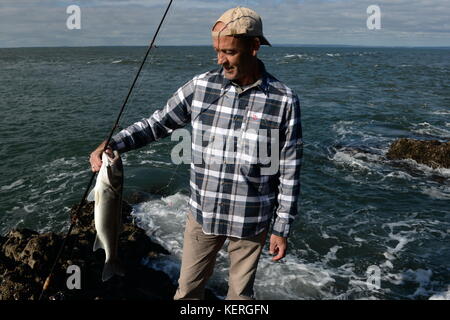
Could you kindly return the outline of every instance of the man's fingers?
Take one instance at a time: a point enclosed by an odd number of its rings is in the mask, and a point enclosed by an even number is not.
[[[282,248],[281,247],[278,251],[278,253],[274,258],[273,256],[272,261],[276,261],[280,260],[285,257],[286,250]]]
[[[91,164],[91,171],[93,172],[97,172],[101,169],[98,168],[102,167],[97,165]]]
[[[95,152],[91,153],[89,160],[91,167],[91,171],[93,172],[97,172],[100,170],[102,163],[102,161],[100,156],[97,152],[93,151]]]
[[[276,247],[276,243],[272,241],[270,241],[269,252],[269,254],[273,255],[274,254],[275,254]]]
[[[112,149],[108,148],[105,150],[105,152],[106,154],[111,157],[114,157],[114,154]]]
[[[89,157],[89,161],[91,166],[91,171],[94,172],[98,172],[100,169],[102,165],[102,153],[105,148],[106,144],[106,140],[105,140],[91,153]],[[110,148],[106,148],[108,153],[108,150],[112,150]]]
[[[277,261],[285,257],[287,249],[287,238],[275,235],[271,235],[270,242],[269,253],[276,256],[272,258],[272,261]]]

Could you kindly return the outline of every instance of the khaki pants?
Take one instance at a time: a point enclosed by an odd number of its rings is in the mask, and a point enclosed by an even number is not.
[[[258,263],[261,252],[265,242],[267,231],[264,231],[252,238],[242,239],[232,237],[211,235],[204,234],[200,224],[196,222],[194,217],[188,212],[187,217],[184,239],[181,269],[178,288],[174,297],[175,300],[187,299],[201,300],[204,299],[204,293],[205,285],[207,281],[213,273],[215,263],[217,254],[228,237],[229,241],[228,250],[230,260],[229,277],[229,287],[227,295],[227,300],[253,300],[253,286]]]

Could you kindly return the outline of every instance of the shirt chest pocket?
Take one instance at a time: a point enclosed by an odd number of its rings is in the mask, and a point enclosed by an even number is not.
[[[279,123],[277,117],[270,117],[249,111],[242,124],[237,144],[238,156],[242,164],[248,167],[249,172],[254,171],[254,169],[258,169],[261,175],[272,175],[277,173],[279,165],[279,154],[280,146]],[[251,166],[257,166],[257,168],[252,168]]]

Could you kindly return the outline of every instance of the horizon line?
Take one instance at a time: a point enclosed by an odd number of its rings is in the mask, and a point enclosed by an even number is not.
[[[415,45],[359,45],[337,44],[291,44],[288,43],[284,44],[272,44],[272,47],[353,47],[376,48],[441,48],[445,49],[450,48],[450,45],[437,46]],[[11,49],[34,48],[75,48],[116,47],[148,47],[148,45],[87,45],[85,46],[29,46],[7,47],[0,47],[0,49]],[[196,45],[156,45],[155,48],[162,47],[210,47],[210,44],[200,44]]]

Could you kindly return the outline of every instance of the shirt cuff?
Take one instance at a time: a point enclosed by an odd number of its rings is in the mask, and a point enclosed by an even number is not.
[[[126,147],[125,143],[121,141],[118,141],[113,137],[108,145],[108,147],[119,152],[119,153],[123,153]]]
[[[289,236],[290,230],[290,224],[286,222],[286,219],[282,219],[278,217],[276,217],[272,227],[272,234],[287,238]]]

